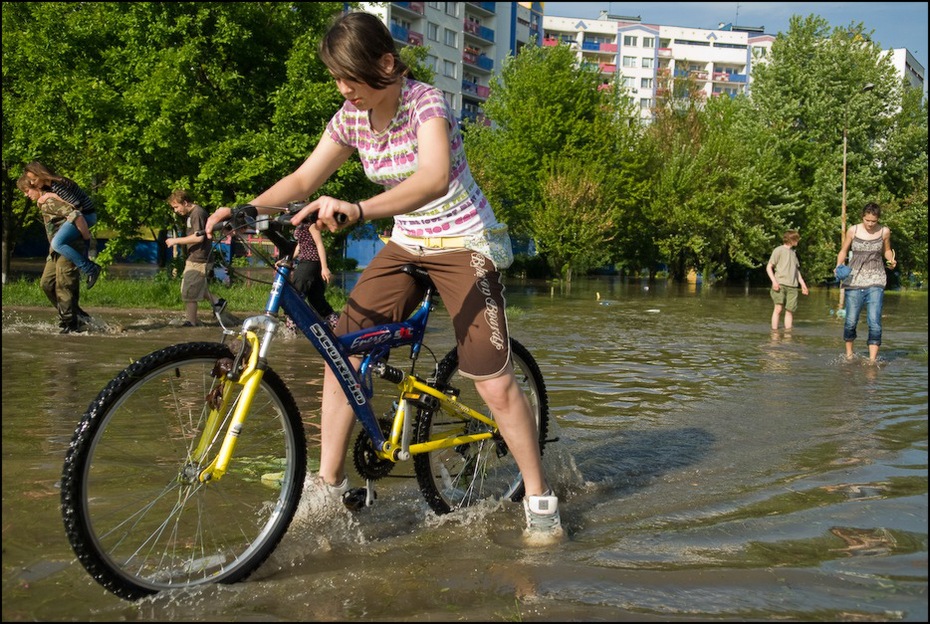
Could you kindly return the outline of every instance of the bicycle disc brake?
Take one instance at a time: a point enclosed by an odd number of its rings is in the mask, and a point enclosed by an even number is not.
[[[387,476],[393,469],[396,463],[389,460],[378,458],[370,438],[364,430],[358,436],[355,443],[353,455],[355,467],[359,475],[369,480],[377,480]],[[386,418],[379,418],[378,423],[382,433],[391,431],[392,421]]]

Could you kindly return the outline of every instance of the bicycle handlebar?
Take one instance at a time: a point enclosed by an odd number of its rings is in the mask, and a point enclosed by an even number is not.
[[[238,229],[249,226],[254,226],[258,217],[258,207],[249,203],[231,208],[231,217],[226,223],[222,224],[222,228]],[[286,207],[268,206],[261,207],[282,211],[282,214],[273,220],[279,223],[290,226],[290,219],[308,205],[308,202],[290,202]],[[336,213],[335,219],[341,226],[348,221],[348,217],[342,213]],[[316,222],[318,213],[314,212],[307,216],[306,222],[311,224]]]

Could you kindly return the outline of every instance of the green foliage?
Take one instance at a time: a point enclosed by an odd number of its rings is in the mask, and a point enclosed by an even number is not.
[[[766,129],[766,137],[789,168],[782,178],[798,195],[801,207],[792,224],[803,236],[798,249],[808,275],[827,276],[834,265],[842,234],[843,130],[847,129],[847,225],[857,222],[860,209],[868,201],[880,198],[886,175],[882,154],[894,140],[893,135],[906,129],[895,122],[895,109],[902,102],[903,91],[890,60],[860,22],[830,30],[824,19],[812,15],[805,18],[793,16],[788,32],[773,43],[769,61],[756,66],[753,75],[752,105]],[[926,164],[926,143],[924,139],[922,160]],[[871,90],[863,90],[867,84],[875,85]]]
[[[627,93],[616,84],[605,89],[597,69],[578,65],[575,52],[566,46],[525,46],[494,75],[484,113],[494,124],[465,124],[465,144],[472,171],[497,213],[517,237],[535,239],[544,258],[516,262],[510,273],[540,271],[544,260],[557,271],[577,272],[609,262],[628,272],[655,275],[663,263],[678,280],[693,268],[720,276],[761,268],[787,228],[801,231],[798,250],[805,276],[811,284],[829,277],[841,239],[843,130],[847,132],[847,223],[856,223],[865,201],[880,201],[903,274],[927,281],[927,103],[920,92],[904,89],[887,55],[862,23],[831,29],[823,18],[794,16],[787,32],[778,36],[766,61],[753,60],[751,98],[703,98],[698,83],[659,72],[655,122],[644,127]],[[141,232],[154,233],[180,225],[164,200],[174,188],[185,187],[208,209],[245,202],[294,169],[310,153],[342,99],[316,53],[319,37],[345,3],[93,2],[3,2],[2,217],[6,253],[39,215],[14,186],[24,164],[38,158],[76,181],[94,196],[109,243],[100,260],[107,264]],[[354,156],[320,190],[321,194],[362,200],[382,190],[368,181]],[[433,81],[427,47],[407,46],[399,52],[419,80]],[[332,258],[341,258],[348,231],[325,238]]]
[[[606,262],[609,256],[607,245],[614,237],[616,212],[607,208],[614,203],[605,193],[607,186],[600,183],[605,177],[604,172],[600,167],[587,166],[574,159],[565,158],[551,164],[549,173],[542,185],[542,206],[532,214],[532,228],[535,234],[539,252],[547,257],[551,267],[567,281],[571,281],[572,274],[596,267]]]
[[[185,187],[207,206],[246,201],[294,168],[309,153],[341,99],[317,57],[315,46],[329,19],[344,3],[190,3],[3,3],[3,153],[5,178],[15,181],[24,163],[37,158],[72,178],[93,194],[100,211],[101,226],[115,230],[118,237],[133,237],[142,225],[158,230],[173,224],[176,217],[164,201],[174,188]],[[363,178],[360,167],[348,166],[335,177],[333,189],[353,188]],[[3,215],[18,215],[22,208],[4,193]]]
[[[557,273],[584,270],[616,255],[612,242],[622,234],[620,213],[633,212],[644,194],[644,158],[636,149],[637,127],[629,122],[634,113],[614,98],[613,90],[603,90],[597,70],[576,65],[574,53],[565,46],[543,47],[528,45],[505,63],[501,73],[495,80],[484,109],[495,125],[468,124],[465,135],[470,166],[501,220],[507,222],[515,235],[532,237]]]
[[[156,273],[153,279],[125,279],[106,276],[97,283],[92,291],[82,293],[82,304],[89,309],[106,308],[133,308],[184,312],[184,304],[180,298],[180,273],[173,275],[168,269]],[[264,309],[269,290],[267,283],[256,283],[238,279],[231,287],[218,282],[211,283],[210,288],[212,293],[227,300],[231,312],[237,316],[259,312]],[[4,285],[2,292],[2,306],[13,306],[50,307],[36,279],[21,278]],[[347,300],[347,294],[344,289],[334,285],[328,285],[325,296],[335,310],[342,310]],[[200,307],[206,311],[206,302]]]

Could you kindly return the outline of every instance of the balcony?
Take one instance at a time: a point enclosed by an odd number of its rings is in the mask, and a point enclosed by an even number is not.
[[[425,14],[425,2],[392,2],[392,6],[406,12],[422,16]]]
[[[470,97],[474,99],[485,100],[489,97],[490,89],[488,86],[481,85],[475,82],[464,80],[462,82],[462,93],[463,97]]]
[[[658,58],[672,58],[672,52],[671,48],[658,48]]]
[[[616,54],[618,49],[617,43],[601,43],[599,51],[607,53],[611,53]]]
[[[483,13],[487,15],[492,15],[496,14],[496,2],[465,2],[466,8],[473,9],[477,9],[477,13]]]
[[[465,34],[473,36],[482,39],[483,41],[493,43],[495,39],[495,31],[470,20],[466,20],[463,24],[463,30]]]
[[[467,52],[463,52],[463,62],[472,66],[488,72],[493,71],[493,59],[487,57],[484,53],[478,54],[466,51]]]
[[[544,38],[542,41],[542,45],[545,47],[553,47],[559,45],[559,40],[555,38]]]
[[[599,72],[606,74],[611,74],[616,73],[617,69],[617,65],[609,63],[599,63]]]
[[[395,23],[391,23],[390,29],[393,39],[408,45],[423,45],[424,39],[424,34],[410,30]]]

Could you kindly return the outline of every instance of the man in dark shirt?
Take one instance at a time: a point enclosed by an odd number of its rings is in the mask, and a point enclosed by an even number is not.
[[[212,271],[211,253],[212,245],[210,236],[204,231],[208,216],[206,210],[194,202],[186,190],[180,189],[173,192],[167,200],[176,213],[186,218],[186,237],[168,237],[165,244],[170,248],[176,245],[187,245],[187,254],[181,288],[181,297],[186,305],[186,320],[181,326],[191,327],[200,326],[197,313],[199,300],[205,300],[209,302],[215,315],[219,318],[226,306],[226,300],[217,297],[209,291],[208,280]]]

